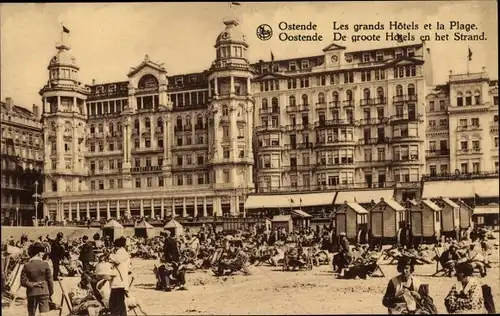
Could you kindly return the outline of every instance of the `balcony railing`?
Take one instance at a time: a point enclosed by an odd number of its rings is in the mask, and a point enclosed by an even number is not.
[[[298,105],[289,105],[286,107],[286,111],[287,113],[300,112],[308,112],[309,110],[309,105],[307,104],[302,104]]]
[[[311,128],[311,124],[294,124],[296,125],[291,124],[293,125],[288,125],[285,127],[286,131],[294,131],[309,130]]]
[[[430,174],[422,175],[422,181],[432,181],[455,180],[461,180],[480,179],[499,178],[499,172],[489,172],[487,171],[471,173],[461,173],[458,169],[456,173],[450,173]]]
[[[284,126],[280,125],[262,125],[260,126],[256,126],[255,128],[255,132],[259,132],[270,131],[284,131]]]
[[[448,130],[449,128],[449,126],[447,125],[435,125],[433,126],[428,126],[427,129],[428,131],[439,130]]]
[[[266,187],[258,187],[256,191],[259,193],[272,193],[295,192],[307,192],[311,191],[338,190],[363,189],[374,188],[393,188],[396,186],[396,182],[383,181],[379,182],[364,182],[360,183],[340,184],[333,185],[325,184],[316,184],[297,186]],[[299,203],[298,201],[295,201],[295,205]]]
[[[360,120],[360,125],[371,125],[382,124],[386,124],[389,120],[390,119],[383,117],[385,118],[365,118]]]
[[[421,114],[413,113],[406,113],[402,114],[392,115],[390,118],[391,123],[405,120],[412,121],[420,121]]]
[[[385,144],[389,144],[391,141],[392,140],[388,137],[380,137],[376,138],[370,138],[360,139],[358,140],[358,144],[363,145],[368,145]]]
[[[319,147],[332,146],[341,145],[345,146],[345,143],[354,143],[355,141],[354,139],[350,139],[344,138],[335,137],[330,140],[331,141],[326,141],[326,140],[322,142],[316,140],[315,147]]]
[[[353,100],[347,100],[343,101],[343,107],[354,107],[355,101]]]
[[[418,141],[420,140],[419,136],[403,135],[399,135],[401,136],[394,136],[391,138],[391,142],[393,143],[409,141]]]
[[[415,102],[419,99],[418,98],[416,94],[409,94],[405,95],[399,95],[393,96],[393,101],[394,103],[407,102]]]
[[[195,126],[195,130],[202,130],[207,129],[205,128],[207,127],[202,124],[196,124]]]
[[[329,102],[329,108],[340,108],[341,102],[339,101],[333,101]]]
[[[438,149],[440,150],[434,149],[435,150],[430,149],[432,150],[426,150],[426,156],[429,157],[450,156],[450,150],[448,149]]]

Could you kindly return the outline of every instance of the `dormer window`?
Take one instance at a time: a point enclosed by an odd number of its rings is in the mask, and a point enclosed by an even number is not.
[[[114,85],[110,85],[108,88],[108,92],[110,93],[114,93],[116,90],[116,85],[112,84]]]
[[[414,57],[415,55],[415,48],[411,47],[412,48],[407,48],[407,56],[410,57]]]
[[[297,70],[297,66],[295,61],[291,61],[290,63],[289,61],[289,71],[293,71],[292,72]]]
[[[176,85],[182,85],[183,83],[183,77],[177,77],[175,80]]]
[[[96,89],[96,93],[99,94],[103,93],[104,91],[104,87],[102,86],[97,86]]]
[[[266,65],[262,65],[261,67],[261,71],[262,73],[266,73],[269,72],[269,68],[267,64]]]
[[[395,58],[397,59],[403,57],[403,51],[401,49],[397,49],[395,52]]]
[[[189,80],[191,84],[192,83],[196,83],[196,76],[190,76]]]
[[[304,69],[308,69],[309,67],[309,60],[305,60],[301,61],[301,67],[304,71]]]
[[[383,61],[384,59],[384,53],[382,52],[377,52],[376,55],[376,60],[379,61]]]
[[[366,53],[365,52],[362,56],[362,60],[365,64],[365,62],[370,62],[370,54]]]

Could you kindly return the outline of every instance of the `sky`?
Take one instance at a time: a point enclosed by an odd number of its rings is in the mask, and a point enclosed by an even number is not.
[[[276,60],[322,54],[322,49],[333,42],[333,22],[350,25],[350,31],[345,31],[348,41],[338,42],[353,51],[394,46],[394,42],[386,42],[382,30],[382,42],[351,42],[354,24],[383,23],[387,26],[390,21],[414,22],[420,25],[419,31],[411,31],[418,37],[414,43],[420,43],[419,36],[427,33],[433,38],[425,44],[432,50],[435,83],[445,83],[451,69],[455,73],[465,73],[467,68],[467,56],[469,47],[474,55],[469,65],[470,72],[479,72],[484,65],[492,78],[498,79],[498,50],[497,5],[495,0],[481,1],[420,1],[350,2],[277,2],[261,3],[241,2],[241,6],[230,7],[228,3],[221,2],[215,3],[74,3],[70,4],[48,3],[0,4],[0,25],[1,100],[11,96],[16,104],[30,108],[32,104],[41,104],[41,98],[38,93],[48,79],[47,65],[56,52],[55,45],[61,39],[61,22],[70,30],[69,43],[80,69],[80,80],[86,84],[118,81],[126,81],[130,68],[139,65],[147,53],[151,61],[162,63],[170,75],[202,71],[208,68],[215,57],[214,40],[225,28],[222,21],[230,15],[237,18],[250,46],[249,51],[250,61],[269,60],[271,50]],[[476,24],[479,30],[474,32],[485,32],[487,41],[435,41],[434,34],[438,21],[444,24],[448,30],[438,32],[453,34],[455,30],[449,30],[450,21]],[[279,30],[278,25],[282,20],[290,24],[307,24],[311,22],[317,25],[317,33],[323,36],[323,42],[281,42],[278,38]],[[266,41],[258,40],[255,29],[262,24],[269,24],[274,30],[274,36]],[[424,23],[431,23],[433,30],[423,30]],[[372,34],[378,31],[363,31],[355,34]],[[302,31],[311,36],[315,31]],[[288,34],[301,34],[297,30]],[[408,31],[398,31],[404,34]]]

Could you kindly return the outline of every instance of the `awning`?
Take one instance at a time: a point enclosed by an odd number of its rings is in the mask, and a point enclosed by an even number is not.
[[[322,192],[320,193],[308,193],[298,194],[276,195],[249,195],[245,202],[245,209],[279,208],[286,208],[304,206],[302,207],[315,206],[323,206],[332,204],[335,192]]]
[[[335,205],[343,204],[345,202],[354,202],[360,204],[366,204],[371,203],[372,199],[376,204],[382,197],[385,200],[391,200],[394,194],[394,189],[374,189],[372,190],[345,191],[339,192],[335,202]]]
[[[301,210],[292,210],[292,213],[304,218],[310,218],[313,216]]]
[[[483,215],[496,214],[498,215],[500,209],[498,205],[494,206],[487,205],[489,206],[476,206],[473,211],[473,215]]]
[[[473,180],[458,180],[436,181],[424,182],[423,189],[422,198],[430,198],[447,197],[452,199],[467,198],[474,198],[476,193],[479,197],[499,197],[499,179],[475,179]]]

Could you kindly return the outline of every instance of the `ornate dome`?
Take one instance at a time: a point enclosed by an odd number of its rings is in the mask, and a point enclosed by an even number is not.
[[[65,46],[60,46],[56,55],[51,59],[49,67],[58,65],[71,66],[78,68],[75,57],[69,52],[69,47]]]
[[[216,41],[216,45],[223,43],[231,42],[235,43],[241,43],[247,45],[245,36],[240,30],[237,26],[240,24],[235,20],[227,20],[229,21],[224,21],[225,26],[226,24],[226,29],[218,35]]]

